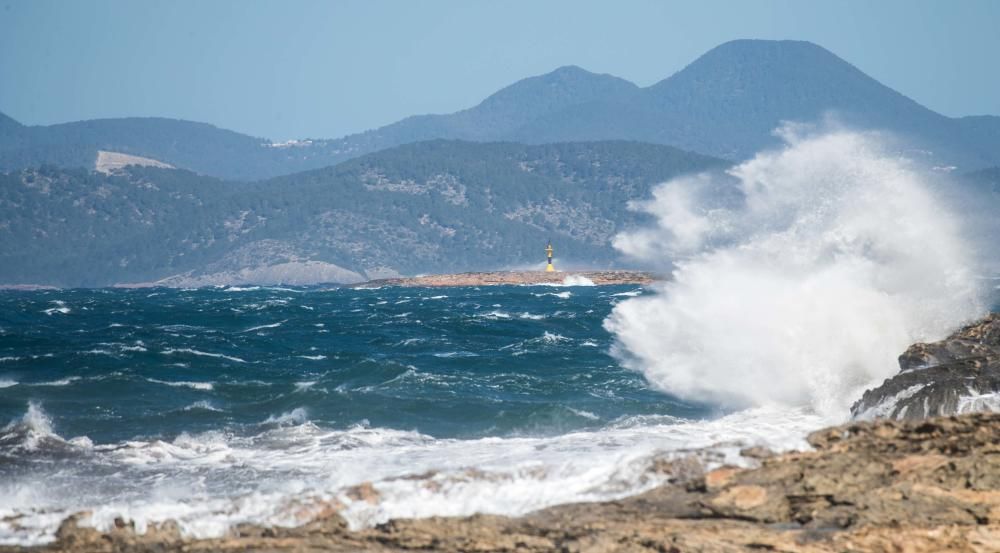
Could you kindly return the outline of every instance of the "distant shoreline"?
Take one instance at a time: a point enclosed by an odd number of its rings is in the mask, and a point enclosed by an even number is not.
[[[538,271],[509,271],[475,272],[378,279],[350,285],[353,288],[396,287],[455,287],[505,285],[598,285],[649,284],[661,279],[652,272],[625,270],[605,270],[603,271],[575,271],[571,272],[559,271],[552,272]]]
[[[497,271],[426,275],[377,279],[351,283],[319,282],[304,284],[253,282],[236,279],[230,282],[192,286],[179,286],[165,280],[145,282],[118,283],[107,287],[116,289],[173,288],[214,288],[230,286],[303,286],[332,285],[348,288],[405,287],[452,287],[510,285],[566,285],[575,286],[638,285],[644,285],[663,280],[662,276],[647,271],[627,270],[594,270],[590,271]],[[39,284],[0,284],[0,290],[19,291],[37,291],[71,289]]]

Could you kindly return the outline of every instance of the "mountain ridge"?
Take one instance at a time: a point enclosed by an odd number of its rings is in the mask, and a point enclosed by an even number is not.
[[[132,283],[195,286],[226,284],[348,282],[410,274],[530,267],[543,259],[544,240],[554,240],[561,268],[609,269],[619,259],[610,242],[617,232],[645,220],[646,215],[628,210],[629,201],[647,197],[653,185],[679,175],[728,167],[725,161],[660,145],[617,141],[538,145],[437,140],[399,146],[332,166],[256,182],[227,181],[177,169],[130,166],[103,174],[83,169],[33,168],[0,174],[0,283],[90,287]]]
[[[382,127],[336,139],[312,139],[282,145],[204,124],[160,118],[94,120],[41,127],[25,127],[0,113],[0,171],[51,163],[58,166],[88,166],[98,149],[146,157],[208,175],[237,180],[258,180],[335,164],[368,153],[408,143],[442,138],[481,141],[509,141],[533,144],[606,140],[628,140],[663,144],[737,161],[778,143],[772,132],[785,121],[821,123],[830,115],[847,126],[882,130],[897,135],[908,148],[902,153],[933,166],[956,166],[964,172],[1000,165],[1000,116],[982,115],[951,118],[935,112],[874,79],[849,62],[811,42],[740,39],[718,45],[673,74],[644,89],[613,75],[593,73],[571,65],[509,84],[470,108],[447,114],[415,115]]]

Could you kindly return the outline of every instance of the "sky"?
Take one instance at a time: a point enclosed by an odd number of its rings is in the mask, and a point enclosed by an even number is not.
[[[668,77],[714,46],[738,38],[809,40],[827,48],[875,78],[932,109],[950,116],[1000,113],[1000,0],[914,0],[608,1],[424,1],[390,0],[288,1],[0,0],[0,111],[26,124],[47,124],[105,117],[156,116],[195,120],[269,139],[332,138],[381,126],[413,114],[446,113],[473,106],[493,92],[520,79],[572,64],[648,86]]]

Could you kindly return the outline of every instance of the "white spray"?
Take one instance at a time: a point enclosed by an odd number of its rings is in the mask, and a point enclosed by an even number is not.
[[[680,397],[716,403],[731,408],[773,404],[808,407],[827,415],[841,416],[862,389],[897,372],[896,357],[912,342],[936,339],[985,310],[973,268],[973,256],[961,238],[959,219],[938,201],[918,171],[882,150],[878,135],[842,131],[804,137],[785,130],[786,148],[763,153],[735,167],[722,181],[733,179],[743,198],[734,205],[710,207],[704,200],[726,183],[706,175],[675,180],[656,188],[652,200],[635,206],[657,218],[657,227],[617,236],[615,244],[623,252],[646,260],[674,259],[673,277],[654,295],[630,299],[619,304],[604,324],[617,338],[616,353],[628,367],[642,371],[652,385]]]

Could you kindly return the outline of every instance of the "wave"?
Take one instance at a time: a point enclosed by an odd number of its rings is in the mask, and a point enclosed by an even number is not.
[[[161,354],[168,355],[183,353],[194,355],[225,359],[231,361],[241,363],[248,363],[243,359],[238,357],[217,353],[206,352],[189,348],[169,348],[162,351]]]
[[[29,400],[26,412],[22,417],[11,422],[0,430],[0,453],[35,452],[42,450],[50,453],[78,449],[89,449],[93,447],[91,440],[84,436],[67,440],[55,433],[52,420],[39,403]]]
[[[184,406],[184,411],[192,411],[199,410],[215,412],[222,412],[222,409],[216,407],[210,402],[206,400],[201,400],[193,403],[185,407]]]
[[[78,376],[72,376],[52,381],[48,381],[33,383],[30,385],[34,386],[57,387],[67,386],[73,383],[82,379],[82,377]]]
[[[292,411],[283,413],[277,416],[271,415],[264,422],[264,424],[291,425],[298,424],[302,424],[309,421],[308,409],[301,407],[293,409]]]
[[[492,320],[506,320],[512,318],[511,314],[503,311],[498,310],[494,310],[489,312],[476,314],[476,317],[481,318]]]
[[[629,291],[611,294],[612,297],[636,297],[642,295],[642,290],[633,290]]]
[[[541,341],[548,344],[552,344],[564,342],[573,341],[571,339],[564,336],[558,334],[545,331],[540,338]]]
[[[167,381],[150,378],[145,379],[149,382],[175,387],[186,387],[197,390],[206,391],[210,391],[214,389],[214,384],[210,382],[179,381]]]
[[[564,291],[556,293],[536,293],[532,296],[539,297],[543,297],[547,296],[556,297],[562,299],[569,299],[573,294],[569,291]]]
[[[19,384],[19,382],[11,379],[4,378],[0,378],[0,388],[6,388],[15,386]]]
[[[705,175],[678,179],[657,187],[640,209],[659,219],[656,227],[616,236],[614,243],[622,252],[652,262],[674,259],[673,279],[654,288],[654,294],[625,300],[616,306],[604,326],[616,336],[615,354],[627,366],[643,373],[652,385],[677,396],[737,408],[772,404],[805,406],[846,417],[848,404],[865,388],[897,372],[896,356],[914,342],[937,340],[986,309],[970,249],[963,238],[959,220],[933,192],[926,177],[885,149],[878,135],[839,131],[816,135],[797,135],[787,129],[784,149],[764,152],[732,169],[724,181]],[[718,191],[727,188],[736,199],[721,200]]]
[[[478,357],[478,354],[472,352],[466,351],[451,351],[449,352],[442,352],[433,354],[434,357],[443,358],[455,358],[474,357]]]
[[[261,325],[248,328],[241,332],[246,333],[264,329],[276,328],[281,326],[285,322],[287,322],[287,320],[281,321],[276,323]]]
[[[310,422],[304,409],[297,409],[263,421],[260,433],[244,436],[223,432],[183,433],[171,440],[135,440],[95,446],[88,450],[105,469],[92,474],[80,471],[81,464],[75,460],[68,470],[78,479],[49,503],[37,503],[47,496],[33,493],[31,502],[0,499],[0,512],[16,516],[43,504],[47,517],[20,517],[18,530],[0,527],[0,542],[15,543],[50,541],[61,519],[78,510],[91,511],[88,523],[107,531],[118,516],[133,520],[140,533],[151,523],[175,518],[184,534],[196,537],[221,537],[238,523],[290,526],[306,523],[326,508],[335,508],[354,530],[402,517],[453,516],[490,513],[515,516],[560,503],[612,500],[651,489],[671,476],[655,467],[676,456],[696,456],[710,468],[723,464],[747,464],[738,451],[749,445],[762,445],[778,451],[805,447],[804,432],[824,422],[814,415],[795,410],[757,409],[711,421],[689,421],[666,417],[614,422],[601,429],[547,437],[439,439],[413,431],[371,427],[364,423],[340,430],[325,428]],[[39,408],[24,415],[40,432],[51,434],[51,423]],[[115,490],[98,485],[109,466],[122,474]],[[11,498],[21,497],[34,482],[7,482]],[[169,487],[150,485],[152,475],[169,483]],[[593,420],[594,413],[577,410],[577,415]],[[358,487],[364,485],[367,493],[359,496]]]

